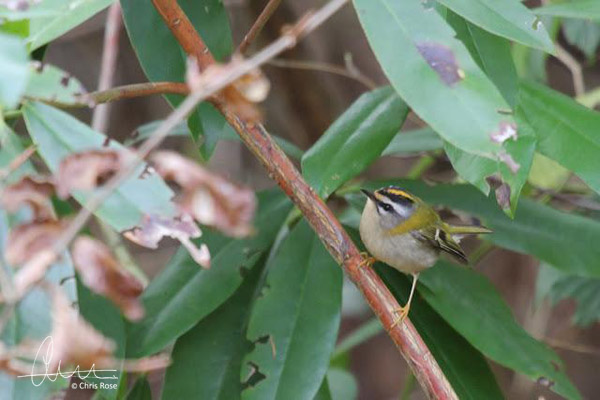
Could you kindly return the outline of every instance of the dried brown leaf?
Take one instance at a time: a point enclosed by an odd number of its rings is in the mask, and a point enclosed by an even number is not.
[[[56,238],[60,235],[67,225],[66,221],[52,220],[35,221],[19,225],[12,229],[8,236],[5,248],[5,257],[7,262],[15,267],[28,261],[38,253],[50,249]]]
[[[114,258],[108,248],[103,243],[88,236],[80,236],[75,241],[72,247],[73,262],[84,284],[94,292],[107,297],[119,307],[127,318],[131,320],[137,320],[144,316],[144,310],[138,298],[143,290],[143,285],[131,274],[123,269]]]
[[[55,217],[50,197],[54,194],[54,186],[48,179],[29,176],[25,176],[19,181],[6,187],[2,193],[0,200],[0,204],[9,212],[16,212],[24,205],[29,206],[33,213],[33,220],[40,221],[54,219]]]
[[[57,175],[57,195],[63,199],[68,197],[72,190],[91,190],[101,185],[113,176],[115,172],[121,168],[125,160],[124,153],[111,149],[98,150],[96,149],[72,154],[66,157],[61,161]]]
[[[193,220],[187,215],[175,218],[167,218],[151,215],[153,216],[145,216],[140,226],[124,233],[125,237],[133,242],[145,247],[154,249],[158,247],[158,243],[166,236],[179,240],[186,248],[194,260],[200,265],[205,268],[210,268],[210,254],[207,246],[203,244],[198,248],[191,240],[191,238],[196,238],[201,236],[201,232]]]
[[[52,309],[53,325],[51,333],[53,348],[49,362],[49,371],[55,372],[59,366],[76,365],[82,370],[90,369],[93,365],[97,368],[108,367],[114,365],[113,353],[116,347],[114,342],[104,336],[80,316],[78,312],[72,307],[63,292],[53,286],[50,291],[52,299]]]
[[[154,154],[152,160],[157,171],[164,179],[172,180],[182,187],[182,193],[178,201],[181,211],[185,214],[190,215],[200,223],[205,225],[212,226],[231,236],[240,237],[248,235],[253,232],[251,224],[256,206],[256,200],[253,192],[248,188],[237,185],[220,176],[213,173],[192,161],[181,156],[174,152],[162,151]]]

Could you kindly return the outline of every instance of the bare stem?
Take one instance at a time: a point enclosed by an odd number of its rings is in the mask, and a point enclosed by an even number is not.
[[[121,7],[119,2],[115,2],[109,8],[106,21],[103,52],[98,87],[98,91],[103,91],[108,89],[112,86],[118,53],[119,47],[119,34],[122,26]],[[110,105],[104,104],[96,107],[93,114],[92,121],[92,128],[97,131],[102,132],[106,131],[110,114]]]
[[[368,77],[358,71],[351,71],[345,67],[333,64],[310,61],[289,60],[281,59],[274,59],[269,62],[268,65],[283,68],[306,70],[325,72],[342,76],[358,81],[370,90],[373,90],[377,88],[377,84]]]
[[[299,208],[328,250],[362,292],[365,298],[404,357],[426,394],[433,399],[454,399],[458,398],[433,356],[412,324],[407,318],[403,324],[394,324],[395,317],[394,310],[400,306],[375,271],[368,268],[359,268],[363,260],[359,251],[332,212],[305,181],[299,172],[268,133],[262,125],[244,120],[230,110],[227,104],[218,99],[214,99],[213,103],[225,117],[246,145],[268,171],[270,175]],[[175,0],[153,0],[154,5],[188,55],[194,55],[199,48],[207,48]],[[269,47],[280,44],[282,50],[295,44],[295,40],[316,28],[347,2],[346,0],[332,0],[315,13],[305,17],[295,26]],[[201,69],[207,69],[215,60],[207,56],[198,64]]]
[[[254,40],[262,30],[266,23],[270,18],[280,4],[282,0],[269,0],[269,1],[240,44],[236,52],[243,55]]]
[[[585,87],[582,68],[581,64],[565,49],[559,44],[555,42],[556,54],[556,58],[560,61],[568,68],[572,75],[574,89],[576,97],[582,96],[586,92]]]

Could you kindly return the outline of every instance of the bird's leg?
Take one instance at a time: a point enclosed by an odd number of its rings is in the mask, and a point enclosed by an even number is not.
[[[370,267],[376,262],[376,259],[369,254],[369,253],[365,251],[360,253],[362,260],[359,264],[359,268]]]
[[[414,272],[413,277],[413,281],[409,297],[407,302],[405,306],[394,310],[394,313],[400,316],[396,319],[395,319],[391,327],[392,328],[399,324],[403,322],[406,317],[407,317],[410,310],[411,303],[414,293],[419,274]]]

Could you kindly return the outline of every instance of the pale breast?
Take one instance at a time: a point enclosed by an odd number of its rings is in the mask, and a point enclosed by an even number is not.
[[[370,254],[377,259],[405,273],[417,273],[434,265],[438,258],[439,252],[435,249],[416,239],[409,233],[403,235],[391,236],[385,233],[375,218],[366,218],[362,217],[360,225],[360,232],[362,240]]]

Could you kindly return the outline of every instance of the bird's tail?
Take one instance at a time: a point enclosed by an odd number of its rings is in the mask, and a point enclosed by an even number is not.
[[[450,234],[456,235],[479,234],[492,233],[493,231],[489,229],[482,226],[456,226],[448,225],[448,230]]]

